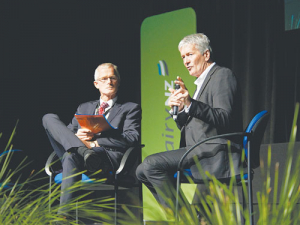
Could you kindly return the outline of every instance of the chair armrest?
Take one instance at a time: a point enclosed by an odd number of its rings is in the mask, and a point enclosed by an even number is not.
[[[52,176],[52,173],[50,169],[51,166],[54,158],[57,157],[55,152],[52,152],[49,156],[46,162],[45,167],[45,172],[46,172],[48,176]]]
[[[197,143],[189,149],[187,151],[181,158],[178,164],[177,171],[181,171],[183,169],[182,166],[183,161],[189,153],[195,149],[198,146],[210,140],[216,139],[219,138],[229,137],[238,136],[245,136],[249,137],[253,134],[252,133],[246,132],[237,132],[235,133],[231,133],[218,135],[211,137],[210,137],[201,141]]]
[[[115,174],[120,174],[123,170],[129,157],[135,148],[143,148],[144,146],[145,145],[141,145],[139,146],[133,146],[128,148],[124,154],[121,160],[119,168],[116,170]]]
[[[129,157],[135,148],[140,148],[144,147],[144,145],[141,145],[137,146],[133,146],[128,148],[125,152],[121,160],[119,168],[117,169],[115,173],[118,174],[122,172],[127,162]],[[46,162],[45,167],[45,173],[46,171],[47,175],[52,176],[51,166],[53,163],[54,158],[58,157],[57,156],[55,152],[52,152],[49,156]],[[108,153],[107,156],[109,157]]]

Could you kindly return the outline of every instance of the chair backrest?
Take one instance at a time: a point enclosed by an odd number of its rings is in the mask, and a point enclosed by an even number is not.
[[[52,152],[49,156],[46,162],[45,167],[45,172],[46,172],[48,176],[55,176],[60,173],[62,172],[62,168],[61,163],[58,156],[57,156],[55,152]]]
[[[245,151],[245,155],[247,159],[248,157],[248,148],[247,144],[249,140],[250,142],[250,146],[251,150],[250,159],[251,164],[250,166],[251,168],[255,168],[259,167],[260,163],[260,147],[263,136],[269,119],[269,113],[265,110],[257,114],[256,115],[251,121],[245,131],[245,132],[250,133],[252,133],[251,137],[244,136],[243,145]]]

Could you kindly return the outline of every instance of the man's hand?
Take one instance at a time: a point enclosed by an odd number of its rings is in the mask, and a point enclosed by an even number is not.
[[[173,107],[174,106],[178,106],[178,110],[181,111],[186,104],[187,108],[191,103],[191,98],[187,89],[186,88],[184,83],[180,77],[178,75],[176,82],[175,80],[175,84],[181,85],[179,90],[174,90],[173,88],[169,88],[169,90],[171,93],[168,104],[172,109]]]
[[[78,129],[77,133],[75,135],[80,139],[84,141],[88,141],[93,139],[94,135],[90,130],[86,129]]]

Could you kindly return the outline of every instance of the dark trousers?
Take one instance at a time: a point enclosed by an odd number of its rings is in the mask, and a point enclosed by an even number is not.
[[[136,171],[137,178],[143,183],[147,186],[159,203],[163,206],[169,208],[173,208],[175,204],[175,190],[176,180],[173,175],[177,172],[177,168],[179,161],[187,149],[183,148],[179,148],[181,149],[164,152],[154,154],[147,157],[145,159],[138,167]],[[188,159],[183,161],[183,167],[189,167]]]
[[[83,157],[75,153],[67,152],[73,148],[77,148],[84,145],[76,135],[69,129],[66,126],[59,118],[56,114],[46,114],[43,118],[43,125],[45,129],[51,144],[57,156],[61,159],[63,171],[63,178],[70,177],[70,178],[62,180],[61,186],[62,194],[61,192],[60,204],[63,205],[71,200],[76,194],[74,191],[69,190],[73,184],[81,179],[81,175],[77,176],[71,176],[83,170],[84,164]]]
[[[84,145],[78,137],[69,129],[67,127],[59,118],[57,115],[53,114],[46,114],[43,118],[43,125],[49,138],[51,144],[54,150],[60,159],[61,158],[62,158],[66,151],[73,148],[79,147]]]
[[[82,156],[73,150],[79,148],[77,147],[85,146],[77,136],[61,121],[57,115],[53,114],[46,114],[43,118],[43,125],[45,129],[51,144],[54,150],[57,155],[61,160],[63,171],[63,179],[61,185],[61,190],[60,205],[63,205],[67,203],[79,193],[72,190],[72,185],[81,180],[81,174],[75,176],[73,175],[79,173],[84,170],[84,160]],[[121,159],[120,155],[123,155],[123,153],[115,151],[107,151],[104,147],[99,146],[92,149],[102,158],[102,165],[98,168],[102,170],[104,174],[107,170],[112,171],[112,164],[117,168]]]

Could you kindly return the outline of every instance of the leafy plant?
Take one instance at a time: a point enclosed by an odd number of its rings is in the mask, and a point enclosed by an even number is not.
[[[271,146],[268,147],[268,159],[265,166],[261,161],[261,172],[264,182],[262,190],[254,194],[257,196],[258,204],[258,210],[253,212],[257,221],[256,225],[275,224],[300,224],[300,218],[298,204],[300,201],[300,177],[298,173],[300,169],[300,153],[294,159],[294,155],[297,127],[296,125],[299,113],[299,102],[296,105],[290,138],[287,151],[286,160],[284,171],[284,178],[279,192],[279,164],[276,163],[275,168],[271,168]],[[239,196],[237,181],[233,175],[228,185],[224,184],[208,173],[202,170],[200,163],[196,161],[199,172],[202,176],[206,175],[208,179],[203,181],[209,192],[204,194],[196,190],[200,205],[193,206],[184,199],[180,199],[179,203],[180,207],[178,224],[183,225],[187,224],[216,225],[224,225],[249,224],[249,213],[247,208],[244,210],[241,203],[242,201]],[[167,212],[170,224],[177,224],[172,210]],[[247,197],[247,185],[242,181],[242,189]],[[271,170],[275,171],[273,186],[271,186]],[[231,170],[233,170],[232,162],[230,158]],[[245,172],[242,169],[241,176],[242,178]],[[242,154],[242,161],[246,157]],[[202,218],[197,217],[198,213]],[[190,178],[190,183],[194,182]]]
[[[300,169],[300,153],[295,159],[293,156],[297,130],[297,120],[299,112],[299,105],[297,102],[295,109],[294,119],[287,151],[286,164],[283,181],[281,185],[281,190],[279,194],[279,188],[278,177],[279,165],[277,162],[275,168],[271,168],[271,145],[268,149],[268,159],[266,167],[261,161],[261,169],[264,180],[263,189],[256,193],[258,201],[258,211],[254,212],[257,219],[257,225],[274,224],[300,224],[300,215],[297,213],[299,209],[297,205],[300,200],[300,177],[298,173]],[[208,187],[209,193],[205,195],[197,193],[202,207],[200,208],[196,206],[196,209],[203,217],[201,224],[220,224],[229,225],[242,224],[245,218],[245,224],[249,224],[249,217],[248,208],[244,211],[239,199],[237,186],[235,186],[236,182],[234,175],[227,186],[209,174],[205,173],[209,179],[203,182]],[[189,206],[186,206],[186,209],[181,210],[179,214],[179,224],[198,224],[199,222],[196,218],[187,213]],[[275,169],[274,185],[271,188],[271,178],[270,171]],[[200,173],[204,174],[200,164],[196,163]],[[247,193],[247,188],[244,182],[242,186],[244,193]],[[243,170],[240,175],[243,176]],[[231,168],[233,169],[232,163]]]
[[[45,172],[42,170],[37,172],[33,171],[25,181],[21,181],[22,170],[29,165],[26,156],[17,167],[12,170],[9,166],[13,159],[13,155],[19,153],[12,149],[12,140],[16,132],[16,125],[3,152],[0,156],[0,224],[8,225],[11,224],[56,224],[56,222],[60,222],[63,224],[77,224],[74,214],[69,213],[78,210],[81,219],[82,218],[89,219],[95,222],[103,222],[107,224],[112,224],[113,220],[112,213],[103,211],[105,209],[113,209],[112,202],[113,198],[109,197],[95,198],[91,199],[87,198],[92,192],[81,194],[71,202],[62,207],[58,204],[60,195],[60,185],[53,185],[50,194],[48,185],[45,181],[46,178],[38,178],[38,173]],[[80,190],[82,184],[79,182],[72,186],[70,191],[76,191]],[[59,211],[64,213],[69,216],[68,218],[56,213]],[[38,186],[30,184],[38,182],[45,184]],[[103,180],[99,180],[96,182],[103,182]]]

